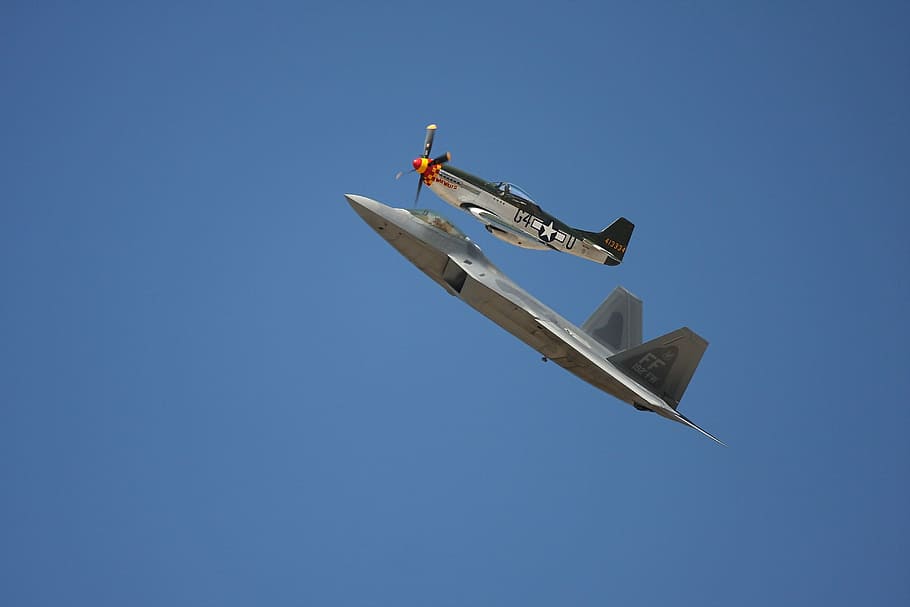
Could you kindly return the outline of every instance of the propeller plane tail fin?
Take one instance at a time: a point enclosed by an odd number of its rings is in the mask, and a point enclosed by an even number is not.
[[[624,217],[621,217],[600,232],[585,232],[585,238],[605,250],[609,256],[604,263],[607,265],[619,265],[622,261],[625,254],[634,229],[634,224]]]

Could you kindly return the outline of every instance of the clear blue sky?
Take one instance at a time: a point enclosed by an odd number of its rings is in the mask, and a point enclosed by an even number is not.
[[[905,605],[910,603],[910,440],[910,311],[910,40],[907,2],[763,2],[523,3],[449,3],[3,3],[0,11],[0,605],[128,605]],[[342,195],[354,191],[395,205],[410,205],[416,183],[392,178],[418,154],[428,122],[439,123],[436,151],[451,150],[454,165],[486,177],[514,181],[533,193],[544,208],[583,229],[599,229],[623,214],[638,225],[623,266],[610,269],[567,256],[511,248],[425,190],[421,203],[455,220],[507,274],[579,325],[618,283],[644,298],[646,339],[687,324],[711,342],[680,409],[731,445],[725,450],[688,428],[635,411],[550,363],[426,279],[354,215]]]

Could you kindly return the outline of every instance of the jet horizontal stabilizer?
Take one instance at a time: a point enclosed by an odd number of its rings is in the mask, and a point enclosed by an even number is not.
[[[707,341],[686,327],[683,327],[633,348],[619,353],[609,358],[610,362],[617,365],[627,375],[663,399],[675,410],[685,391],[708,345]]]

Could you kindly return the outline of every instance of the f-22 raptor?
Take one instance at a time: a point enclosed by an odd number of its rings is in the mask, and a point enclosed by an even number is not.
[[[698,426],[678,411],[679,403],[708,345],[706,341],[688,328],[681,328],[641,344],[642,301],[618,286],[581,328],[572,324],[518,286],[489,261],[480,248],[445,218],[429,210],[394,208],[363,196],[346,194],[349,203],[365,222],[404,256],[439,285],[539,352],[545,360],[550,360],[587,382],[642,411],[650,411],[694,429],[723,445],[722,441]]]

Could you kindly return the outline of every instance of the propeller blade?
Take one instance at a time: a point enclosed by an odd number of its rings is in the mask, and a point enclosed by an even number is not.
[[[423,157],[428,158],[430,154],[432,146],[433,141],[437,127],[438,126],[434,124],[427,125],[427,129],[424,147]]]
[[[436,158],[432,159],[431,164],[443,164],[451,160],[451,155],[448,151],[445,154],[441,155]]]
[[[418,182],[418,185],[415,197],[414,206],[416,208],[417,204],[423,182],[423,178],[421,177]]]

